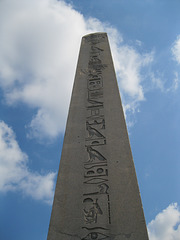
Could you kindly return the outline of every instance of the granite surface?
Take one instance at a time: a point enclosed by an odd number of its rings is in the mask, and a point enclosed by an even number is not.
[[[79,57],[71,100],[68,117],[60,165],[48,235],[48,240],[74,240],[78,239],[85,240],[97,239],[112,240],[148,240],[147,232],[137,180],[123,112],[109,45],[106,33],[97,33],[83,36]]]

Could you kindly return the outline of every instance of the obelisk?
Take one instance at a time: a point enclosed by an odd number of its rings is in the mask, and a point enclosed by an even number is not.
[[[123,111],[118,88],[109,45],[106,33],[95,33],[83,37],[81,45],[68,117],[62,153],[56,187],[49,229],[47,240],[74,240],[78,239],[85,240],[97,239],[112,240],[148,240],[147,230],[132,156]]]

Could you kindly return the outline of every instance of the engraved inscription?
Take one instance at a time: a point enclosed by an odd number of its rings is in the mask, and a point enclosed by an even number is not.
[[[103,117],[104,116],[103,111],[103,106],[99,106],[97,107],[92,107],[87,109],[87,119],[94,117]]]
[[[96,192],[83,193],[85,194],[83,194],[84,196],[91,195],[106,194],[108,194],[108,192],[109,186],[107,184],[103,183],[99,185],[98,184],[96,188],[98,189],[94,191]]]
[[[92,230],[109,230],[109,229],[102,227],[96,227],[92,228],[88,227],[82,227],[83,229]]]
[[[103,86],[102,80],[99,78],[94,79],[96,78],[94,78],[88,81],[88,88],[90,91],[95,90],[100,90]]]
[[[101,129],[105,129],[105,119],[103,118],[97,118],[87,121],[86,122],[86,126],[89,126],[87,125],[91,126],[95,125],[96,127],[98,125],[99,127],[99,124]]]
[[[91,51],[95,53],[99,53],[105,50],[103,50],[103,49],[98,47],[92,46],[91,47]]]
[[[103,161],[107,160],[106,159],[101,153],[94,149],[90,146],[87,146],[87,151],[89,155],[89,159],[88,162],[92,162],[96,160]]]
[[[99,193],[102,194],[107,194],[108,192],[109,186],[107,184],[103,183],[104,184],[101,184],[97,187],[99,187]]]
[[[88,99],[88,106],[86,106],[90,109],[91,108],[97,107],[101,107],[102,109],[103,105],[103,102],[102,101],[98,101],[93,99]]]
[[[95,137],[100,138],[105,138],[102,133],[101,133],[96,129],[87,124],[86,128],[88,132],[88,137],[91,138]]]
[[[106,143],[106,139],[95,139],[97,140],[86,139],[86,141],[87,145],[85,145],[86,147],[89,146],[94,146],[105,145]]]
[[[96,35],[91,35],[87,36],[84,38],[86,42],[89,42],[93,45],[95,45],[101,42],[104,42],[106,38],[106,34],[94,34]]]
[[[101,240],[106,240],[110,239],[109,236],[106,235],[102,233],[98,232],[94,232],[87,234],[87,236],[81,239],[84,240],[91,240],[95,239],[99,240],[103,239]]]
[[[96,184],[103,183],[108,181],[108,179],[100,178],[93,178],[89,179],[83,182],[86,184]]]
[[[103,97],[103,93],[102,89],[95,89],[97,90],[92,90],[88,92],[88,97],[89,99],[93,99],[102,98]]]
[[[94,177],[101,177],[108,176],[108,170],[106,165],[106,167],[100,166],[102,167],[97,166],[93,166],[91,170],[86,170],[85,168],[84,175],[85,178]]]
[[[92,223],[97,223],[97,219],[98,215],[102,215],[103,213],[98,203],[98,199],[97,198],[94,202],[92,198],[87,198],[83,201],[85,204],[84,212],[85,216],[85,221],[87,224]]]
[[[86,128],[85,147],[87,154],[87,158],[84,159],[84,175],[83,204],[84,226],[82,226],[84,236],[81,238],[82,240],[95,239],[99,240],[102,239],[110,239],[109,234],[109,229],[106,228],[107,224],[111,224],[111,213],[109,191],[110,191],[108,175],[108,160],[106,156],[106,130],[104,109],[103,90],[103,72],[107,65],[103,61],[101,57],[104,51],[103,47],[99,47],[99,43],[104,41],[106,37],[106,34],[96,34],[94,35],[88,35],[84,40],[90,44],[90,52],[88,64],[88,68],[83,70],[81,68],[81,74],[85,74],[87,83],[87,91],[86,114],[86,120],[85,124]]]

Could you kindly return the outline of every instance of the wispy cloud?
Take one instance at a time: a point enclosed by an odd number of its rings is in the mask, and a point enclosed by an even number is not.
[[[118,53],[116,63],[115,63],[117,71],[117,74],[120,80],[120,87],[130,96],[138,101],[140,101],[144,100],[144,93],[143,88],[141,84],[143,81],[143,75],[141,75],[141,71],[143,67],[150,64],[153,60],[153,54],[146,54],[142,55],[137,52],[134,48],[126,45],[125,45],[118,47]]]
[[[179,240],[180,234],[180,210],[177,204],[178,203],[174,203],[170,205],[156,216],[154,220],[151,221],[148,225],[149,239],[152,240]]]
[[[30,196],[37,200],[42,200],[48,203],[52,203],[54,188],[54,179],[56,174],[52,172],[45,175],[42,175],[36,172],[31,172],[28,167],[28,156],[20,148],[16,140],[15,135],[13,131],[7,124],[0,120],[0,192],[15,191],[21,191],[25,195]]]
[[[178,35],[177,38],[173,44],[172,49],[171,48],[173,56],[175,60],[176,60],[179,65],[180,63],[180,35]]]
[[[149,74],[143,74],[141,70],[147,70],[147,68],[153,61],[154,56],[152,52],[145,54],[141,54],[134,48],[125,44],[121,44],[116,46],[113,51],[115,62],[115,66],[118,80],[119,86],[121,93],[125,115],[128,116],[130,115],[131,117],[126,119],[128,126],[131,126],[135,123],[132,119],[132,113],[138,112],[139,103],[145,100],[145,93],[146,89],[144,83],[148,75]]]
[[[174,92],[178,89],[179,85],[179,75],[177,71],[173,72],[172,71],[172,75],[173,77],[170,83],[170,86],[166,87],[168,81],[168,85],[169,84],[168,80],[163,76],[163,73],[159,74],[156,73],[156,76],[152,71],[151,74],[152,88],[154,89],[158,89],[162,92],[165,93]]]
[[[106,23],[102,23],[98,19],[90,18],[86,18],[63,1],[51,0],[36,0],[31,1],[25,0],[7,0],[0,2],[0,34],[1,38],[0,51],[0,85],[4,90],[7,103],[12,104],[22,102],[33,108],[37,111],[27,126],[29,130],[28,136],[42,139],[55,137],[64,130],[66,116],[74,77],[81,37],[85,34],[97,31],[107,31],[109,36],[116,70],[123,100],[124,109],[132,112],[136,111],[137,106],[140,101],[144,100],[144,88],[142,84],[145,78],[141,71],[153,61],[153,53],[140,54],[135,48],[124,43],[121,34],[113,27]]]
[[[180,81],[178,72],[174,72],[174,78],[172,84],[172,86],[166,89],[166,92],[170,92],[169,91],[173,92],[177,90],[179,86],[179,83]]]

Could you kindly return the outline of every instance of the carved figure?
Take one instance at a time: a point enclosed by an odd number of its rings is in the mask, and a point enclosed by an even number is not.
[[[88,210],[84,209],[85,219],[85,220],[87,224],[92,223],[97,223],[97,217],[98,213],[100,215],[104,214],[103,213],[97,201],[99,200],[97,198],[94,203],[93,201],[93,206],[89,209]]]
[[[99,138],[104,138],[104,137],[99,131],[94,128],[93,128],[88,124],[86,127],[86,128],[88,132],[89,137],[91,138],[95,136]]]
[[[98,47],[92,46],[91,47],[92,52],[101,53],[99,52],[104,51],[104,49]]]
[[[102,124],[102,125],[101,129],[105,129],[105,120],[103,119],[99,119],[99,122],[98,119],[94,119],[92,123],[87,122],[89,121],[86,122],[86,126],[98,125]]]
[[[88,234],[86,234],[88,235],[81,240],[91,240],[95,239],[100,240],[109,239],[109,237],[108,236],[103,234],[99,232],[93,232]]]
[[[107,194],[108,192],[109,186],[106,184],[105,183],[98,185],[99,189],[100,189],[99,192],[101,194]]]
[[[95,78],[99,77],[102,73],[101,69],[100,71],[97,71],[93,69],[88,69],[88,76],[91,80],[91,78]]]
[[[87,151],[89,155],[89,158],[91,158],[87,161],[92,162],[97,158],[99,161],[104,161],[107,159],[105,157],[96,150],[91,147],[92,146],[87,146]]]
[[[105,194],[109,194],[108,193],[109,186],[107,184],[103,183],[103,184],[98,185],[98,189],[99,187],[98,191],[94,192],[87,193],[83,194],[84,196],[89,195]]]

